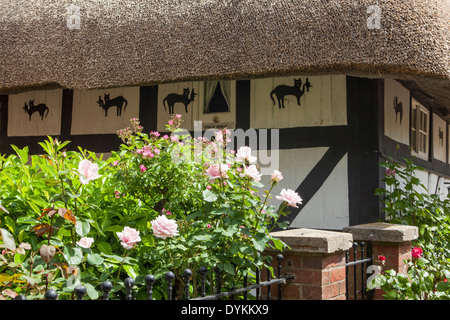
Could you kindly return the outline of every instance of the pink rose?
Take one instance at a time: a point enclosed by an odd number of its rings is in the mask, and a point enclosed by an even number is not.
[[[89,237],[83,237],[76,243],[81,247],[86,248],[90,248],[92,244],[94,241],[94,239]]]
[[[116,198],[120,198],[120,192],[119,191],[115,191],[114,193]]]
[[[259,182],[261,179],[262,174],[260,174],[256,167],[256,165],[251,165],[248,167],[244,168],[244,173],[241,174],[241,177],[246,176],[257,182]]]
[[[90,161],[86,159],[84,159],[80,161],[78,168],[78,173],[80,176],[80,182],[85,185],[89,183],[91,181],[100,177],[98,173],[98,165],[94,164]]]
[[[121,232],[116,232],[117,235],[121,241],[121,245],[126,249],[132,249],[136,244],[137,246],[137,242],[141,241],[141,239],[139,235],[139,231],[135,229],[125,226],[123,231]]]
[[[169,237],[179,236],[178,235],[177,224],[175,220],[173,219],[169,219],[164,215],[160,215],[162,216],[158,216],[155,220],[151,221],[151,228],[153,232],[154,235],[159,238],[165,239]]]
[[[214,180],[221,177],[224,178],[228,178],[227,172],[229,168],[228,165],[221,163],[222,164],[218,164],[210,165],[206,171],[207,175],[211,178],[208,179],[213,180]]]
[[[283,179],[283,177],[280,171],[276,170],[275,169],[271,176],[271,180],[274,182],[277,182]]]
[[[395,169],[387,169],[386,171],[386,175],[390,176],[395,175],[396,172]]]
[[[245,162],[246,159],[249,163],[249,164],[253,164],[256,163],[257,158],[251,155],[251,148],[247,146],[242,146],[244,147],[240,147],[238,151],[236,153],[236,161],[239,162]]]
[[[415,258],[420,258],[423,252],[421,248],[419,247],[414,247],[411,252],[412,253],[412,257]]]
[[[144,172],[148,169],[143,165],[142,164],[139,166],[141,171]]]
[[[284,187],[280,193],[280,195],[276,196],[276,198],[285,202],[289,205],[289,206],[298,208],[297,204],[301,204],[302,202],[302,200],[298,193],[290,189],[284,189]]]

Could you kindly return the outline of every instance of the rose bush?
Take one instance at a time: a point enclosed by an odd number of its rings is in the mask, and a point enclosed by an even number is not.
[[[281,250],[286,246],[283,242],[271,236],[270,232],[277,224],[279,216],[287,213],[283,210],[287,204],[295,205],[302,201],[291,189],[288,193],[290,197],[282,197],[280,209],[266,204],[273,186],[283,178],[279,171],[275,172],[269,190],[264,193],[259,171],[255,163],[257,158],[251,155],[250,147],[242,147],[235,152],[226,149],[230,131],[226,130],[216,131],[215,139],[211,141],[201,137],[193,138],[189,135],[183,135],[181,129],[181,116],[175,115],[168,123],[167,130],[171,135],[162,135],[157,132],[143,133],[137,119],[132,120],[131,126],[118,132],[124,143],[120,151],[114,155],[119,170],[117,175],[118,187],[121,193],[138,200],[148,209],[148,226],[154,237],[146,237],[137,253],[146,262],[141,266],[159,278],[169,270],[175,273],[177,290],[181,295],[182,273],[186,268],[197,270],[201,267],[207,267],[212,277],[214,267],[222,273],[224,283],[238,282],[240,278],[249,275],[249,270],[256,267],[270,266],[268,260],[261,254],[269,245]],[[192,290],[195,297],[198,282],[194,272]],[[139,170],[143,165],[147,170]],[[285,222],[281,227],[286,228]]]
[[[98,299],[98,284],[107,279],[117,279],[117,274],[123,269],[130,271],[135,263],[131,258],[124,258],[120,250],[120,242],[114,232],[121,231],[126,225],[135,226],[142,217],[137,213],[139,206],[133,199],[117,198],[114,177],[115,167],[111,165],[111,160],[105,160],[86,150],[70,151],[65,150],[68,143],[49,138],[40,144],[44,150],[42,155],[28,156],[28,148],[19,149],[13,145],[16,154],[0,158],[0,199],[1,205],[0,228],[2,235],[0,244],[3,248],[0,257],[0,291],[8,289],[16,294],[26,294],[28,299],[39,299],[51,287],[57,289],[61,299],[72,298],[74,287],[81,283],[85,284],[89,298]],[[122,289],[120,278],[115,284],[114,292]]]
[[[417,226],[419,230],[419,238],[413,242],[412,259],[406,262],[408,267],[407,274],[397,273],[392,270],[385,270],[379,277],[375,277],[376,281],[376,286],[380,286],[385,292],[385,297],[389,299],[450,299],[450,287],[447,282],[450,275],[450,249],[448,245],[450,238],[450,207],[449,198],[441,199],[439,195],[428,193],[427,189],[416,176],[416,171],[424,169],[417,166],[409,159],[403,159],[403,165],[389,157],[386,162],[379,164],[386,170],[384,180],[385,188],[376,190],[376,195],[380,196],[385,205],[386,220],[391,223],[403,224]]]
[[[156,276],[154,295],[155,299],[164,298],[165,290],[161,285],[163,275],[168,271],[174,272],[176,279],[176,289],[181,297],[182,272],[186,268],[196,271],[202,266],[207,267],[211,285],[214,267],[220,272],[224,288],[232,286],[245,276],[252,280],[254,267],[269,266],[269,261],[261,253],[269,246],[282,250],[286,244],[270,235],[270,231],[277,226],[285,229],[286,223],[277,224],[279,216],[287,213],[285,206],[297,206],[302,200],[293,190],[285,190],[279,195],[280,207],[276,208],[267,204],[272,189],[283,177],[278,170],[272,175],[269,190],[264,190],[256,160],[248,146],[235,151],[225,149],[229,138],[229,130],[218,130],[213,141],[181,135],[181,116],[175,115],[167,127],[169,135],[156,132],[144,133],[137,119],[132,119],[131,126],[117,132],[124,144],[106,160],[92,152],[80,148],[76,151],[66,150],[68,143],[49,138],[40,144],[43,148],[43,155],[28,156],[28,148],[19,149],[13,145],[16,155],[0,157],[0,248],[0,299],[24,293],[28,299],[41,299],[46,290],[53,288],[59,292],[59,299],[74,299],[73,290],[79,284],[85,285],[89,298],[98,299],[101,281],[110,280],[113,284],[112,295],[120,299],[124,293],[123,279],[133,277],[137,285],[142,285],[137,297],[145,298],[144,277],[150,273]],[[192,296],[196,295],[198,282],[194,271],[191,288]]]

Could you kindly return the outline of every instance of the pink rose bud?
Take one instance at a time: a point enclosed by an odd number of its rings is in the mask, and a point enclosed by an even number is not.
[[[212,187],[209,185],[207,187],[208,190],[211,190]]]
[[[91,181],[96,179],[100,177],[101,176],[97,173],[99,169],[97,164],[93,164],[90,160],[84,159],[79,162],[78,171],[80,182],[85,185],[89,183]]]
[[[271,180],[274,182],[282,181],[283,177],[280,171],[276,170],[275,169],[271,176]]]
[[[139,166],[141,171],[144,172],[148,169],[143,165],[142,164]]]
[[[78,246],[85,248],[90,248],[91,246],[94,241],[94,239],[89,237],[82,237],[77,243]]]
[[[121,245],[126,249],[132,249],[136,244],[137,246],[137,242],[141,241],[141,239],[139,235],[139,231],[135,229],[125,226],[123,231],[121,232],[116,232],[117,235],[121,241]]]
[[[210,180],[214,180],[221,177],[224,178],[228,178],[227,172],[229,168],[228,167],[226,164],[221,164],[223,163],[219,164],[214,164],[210,166],[209,167],[206,172],[206,173],[209,177]]]

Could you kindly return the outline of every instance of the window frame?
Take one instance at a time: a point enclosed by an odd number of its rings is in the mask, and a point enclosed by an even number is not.
[[[412,154],[420,158],[428,160],[430,151],[430,129],[431,123],[430,110],[428,109],[416,100],[412,98],[411,101],[410,136],[410,145],[412,152]]]

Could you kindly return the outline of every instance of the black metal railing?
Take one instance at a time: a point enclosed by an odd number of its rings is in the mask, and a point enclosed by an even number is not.
[[[266,281],[261,281],[261,271],[257,268],[254,273],[255,283],[248,285],[248,276],[244,276],[243,287],[239,288],[233,288],[227,291],[223,291],[220,270],[214,267],[215,281],[215,292],[207,295],[206,288],[208,270],[204,267],[199,268],[200,282],[200,297],[190,298],[190,283],[193,273],[190,269],[185,269],[182,276],[183,280],[184,292],[183,297],[174,297],[173,293],[175,276],[173,272],[169,271],[164,276],[167,287],[167,300],[181,299],[188,300],[218,300],[225,297],[229,297],[232,301],[237,295],[242,294],[243,301],[248,299],[248,292],[255,291],[254,298],[257,300],[263,299],[272,300],[272,293],[271,288],[274,284],[278,286],[277,295],[277,299],[281,301],[282,295],[282,284],[289,280],[293,279],[294,275],[288,275],[282,276],[282,266],[283,256],[280,254],[276,256],[277,264],[277,277],[273,280],[271,270],[267,268],[267,277]],[[127,278],[124,280],[125,294],[125,300],[134,300],[135,282],[134,278]],[[153,300],[153,291],[156,280],[155,276],[151,275],[147,275],[144,279],[146,288],[146,300]],[[109,281],[105,281],[100,284],[100,289],[102,293],[100,300],[110,300],[110,293],[114,285]],[[79,285],[75,287],[73,292],[77,300],[83,300],[88,291],[84,285]],[[44,296],[44,300],[57,300],[59,295],[55,290],[51,289],[45,292]],[[26,300],[25,295],[18,295],[14,300]],[[265,297],[261,295],[261,288],[266,288]]]
[[[351,249],[347,250],[345,258],[346,276],[346,299],[349,300],[353,299],[370,300],[373,298],[374,290],[367,290],[367,280],[370,274],[368,273],[369,267],[372,262],[372,248],[371,243],[361,242],[354,242]],[[349,290],[351,286],[353,290]],[[360,249],[358,254],[358,248]]]

